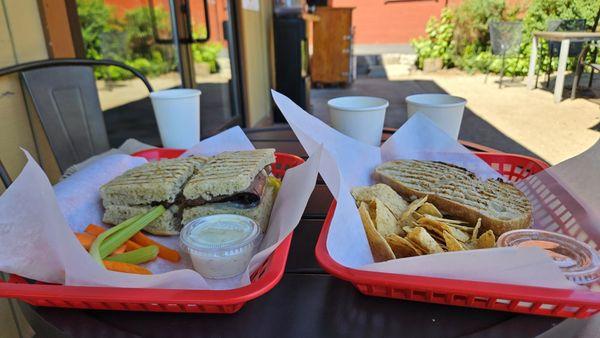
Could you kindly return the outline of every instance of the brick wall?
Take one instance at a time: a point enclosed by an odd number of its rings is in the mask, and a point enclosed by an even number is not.
[[[353,24],[355,28],[355,44],[387,44],[408,43],[411,39],[425,34],[425,27],[428,19],[433,15],[438,16],[446,4],[446,0],[432,1],[417,0],[409,2],[398,2],[385,4],[385,0],[330,0],[330,4],[334,7],[355,7],[353,14]],[[447,5],[455,5],[460,3],[460,0],[449,0]]]

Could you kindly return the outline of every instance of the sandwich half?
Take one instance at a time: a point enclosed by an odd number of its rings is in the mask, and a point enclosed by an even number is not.
[[[433,203],[442,213],[475,224],[480,217],[485,230],[491,229],[497,236],[510,230],[530,227],[532,220],[532,207],[526,196],[512,184],[497,180],[490,179],[485,181],[479,180],[475,174],[463,168],[443,162],[411,160],[399,160],[384,163],[377,167],[374,174],[375,180],[388,185],[405,198],[409,200],[428,196],[427,201]]]
[[[274,149],[261,149],[250,151],[224,152],[213,157],[195,174],[191,177],[183,189],[184,208],[183,215],[183,225],[195,218],[215,214],[238,214],[252,218],[260,225],[262,230],[266,230],[271,209],[275,198],[276,188],[269,176],[271,164],[275,162]]]
[[[131,169],[101,187],[100,193],[105,211],[103,218],[104,223],[116,225],[133,216],[147,212],[154,206],[162,205],[167,209],[162,215],[147,226],[145,230],[156,235],[176,235],[181,227],[181,212],[177,204],[181,197],[181,190],[190,177],[202,167],[207,160],[203,157],[193,156],[194,157],[163,160],[148,163]]]

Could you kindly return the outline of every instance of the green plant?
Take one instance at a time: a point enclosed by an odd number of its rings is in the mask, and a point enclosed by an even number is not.
[[[134,8],[126,11],[121,19],[117,18],[112,7],[105,5],[102,0],[77,0],[84,44],[86,49],[86,57],[94,59],[106,58],[124,62],[129,65],[140,70],[145,76],[155,76],[177,69],[173,53],[172,46],[159,45],[155,43],[151,16],[149,10],[145,7]],[[120,80],[132,78],[132,74],[128,71],[118,67],[96,67],[94,71],[97,79]],[[160,7],[156,7],[155,12],[157,31],[162,32],[169,30],[169,13]]]
[[[435,45],[447,45],[453,47],[444,49],[443,59],[446,66],[454,65],[469,72],[482,71],[499,72],[501,68],[501,61],[499,57],[492,55],[489,38],[488,27],[489,22],[493,20],[523,20],[523,38],[519,50],[519,54],[506,59],[505,70],[506,75],[525,75],[528,69],[532,33],[537,30],[545,30],[548,19],[562,19],[585,18],[589,27],[592,25],[600,4],[600,0],[529,0],[526,5],[514,5],[510,6],[503,0],[466,0],[453,9],[443,9],[442,16],[448,11],[453,11],[446,16],[453,18],[445,27],[452,27],[452,43],[440,43],[438,37],[429,33],[430,28],[428,23],[427,37],[412,41],[418,56],[417,65],[422,68],[422,59],[429,57],[441,57],[432,50]],[[541,43],[539,51],[540,55],[548,55],[547,43]],[[549,58],[544,58],[537,65],[543,69],[548,66]],[[551,66],[556,69],[558,59],[554,58]],[[432,18],[438,26],[442,20],[436,20]]]
[[[210,69],[211,73],[215,73],[219,71],[219,66],[217,60],[218,55],[222,49],[222,45],[218,43],[205,43],[201,44],[192,44],[192,55],[195,62],[202,63],[207,63],[210,65]]]
[[[429,19],[426,28],[426,37],[416,39],[410,42],[417,53],[417,63],[419,68],[422,68],[425,59],[432,58],[441,58],[445,67],[452,67],[452,56],[454,55],[455,45],[453,40],[454,24],[453,10],[447,8],[443,9],[439,19],[433,17]]]

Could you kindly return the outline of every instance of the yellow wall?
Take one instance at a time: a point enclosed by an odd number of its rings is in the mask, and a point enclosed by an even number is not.
[[[44,167],[52,180],[56,180],[60,174],[43,133],[36,117],[31,120],[28,115],[18,75],[0,76],[0,159],[13,179],[17,176],[25,163],[25,159],[19,147],[27,149]],[[0,8],[0,67],[5,67],[20,63],[48,58],[38,7],[37,0],[0,0],[3,4]],[[38,140],[37,147],[34,139]]]
[[[238,0],[240,12],[241,30],[240,34],[241,42],[241,54],[242,64],[241,68],[244,84],[244,94],[246,117],[246,126],[251,127],[272,121],[272,108],[270,95],[273,53],[272,22],[272,0],[260,0],[260,11],[247,10],[243,8],[242,1]]]

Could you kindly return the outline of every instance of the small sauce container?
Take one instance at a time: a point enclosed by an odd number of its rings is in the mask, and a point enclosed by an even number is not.
[[[252,219],[243,216],[226,214],[202,217],[194,220],[185,225],[180,234],[180,246],[190,255],[194,269],[205,278],[218,279],[232,277],[240,274],[245,271],[254,252],[254,248],[259,241],[260,233],[260,228]]]
[[[498,239],[497,243],[498,247],[529,247],[533,246],[542,248],[550,256],[563,272],[566,278],[580,285],[592,284],[600,279],[600,258],[597,252],[588,245],[569,236],[547,231],[535,229],[521,229],[507,232],[501,235]]]

